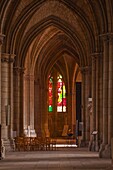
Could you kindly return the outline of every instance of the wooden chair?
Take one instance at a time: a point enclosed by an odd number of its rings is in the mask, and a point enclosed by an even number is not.
[[[45,143],[46,150],[50,150],[51,146],[51,140],[48,136],[47,138],[46,136]]]
[[[23,137],[16,137],[15,140],[15,149],[19,151],[24,150],[24,141]]]
[[[38,138],[40,150],[45,150],[46,146],[46,143],[45,138],[39,137]]]
[[[51,139],[51,146],[52,150],[56,150],[57,149],[56,144],[56,139]]]
[[[30,145],[30,137],[25,137],[23,138],[24,144],[24,151],[29,151],[31,146]]]

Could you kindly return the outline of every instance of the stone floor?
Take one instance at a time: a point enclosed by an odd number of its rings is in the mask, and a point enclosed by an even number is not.
[[[38,151],[18,152],[10,152],[6,153],[6,158],[2,160],[0,160],[0,170],[84,170],[82,169],[89,170],[97,170],[95,169],[102,170],[113,170],[113,166],[111,164],[111,159],[103,159],[98,157],[98,153],[96,152],[90,152],[86,150],[88,149],[73,148],[67,147],[69,148],[58,148],[57,151]]]

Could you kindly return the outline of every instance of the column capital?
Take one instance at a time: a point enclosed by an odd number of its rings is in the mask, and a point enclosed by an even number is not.
[[[83,74],[87,73],[91,71],[91,66],[82,66],[84,67],[80,67],[80,70],[82,74]]]
[[[95,52],[91,54],[92,60],[94,60],[99,59],[102,55],[104,53],[100,52]]]
[[[35,79],[34,82],[36,85],[40,85],[40,79],[38,78],[39,79]]]
[[[34,81],[34,75],[25,74],[27,75],[24,76],[25,80],[30,81]]]
[[[5,35],[0,33],[0,45],[4,44],[3,43],[3,42]]]
[[[15,54],[11,54],[3,53],[1,55],[1,62],[13,63],[14,62]]]
[[[25,68],[24,68],[17,66],[13,68],[14,72],[14,73],[18,75],[22,73],[23,74],[24,74]]]
[[[112,40],[113,42],[113,33],[112,32],[110,33],[101,34],[99,35],[101,39],[102,38],[104,41],[108,42]]]

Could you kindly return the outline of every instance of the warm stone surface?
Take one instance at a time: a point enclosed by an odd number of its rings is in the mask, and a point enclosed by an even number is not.
[[[96,152],[89,152],[85,149],[81,149],[77,148],[76,149],[68,148],[62,149],[60,148],[59,150],[55,151],[47,151],[27,152],[10,152],[6,154],[6,158],[0,161],[0,170],[27,170],[25,169],[30,170],[84,170],[82,169],[89,170],[97,170],[95,169],[102,170],[112,170],[113,167],[111,167],[111,159],[103,159],[98,157],[98,153]]]

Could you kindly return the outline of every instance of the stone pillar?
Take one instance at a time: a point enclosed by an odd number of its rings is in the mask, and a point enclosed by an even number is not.
[[[100,151],[99,150],[100,157],[107,157],[108,155],[106,151],[107,149],[106,147],[108,143],[108,90],[109,74],[108,75],[109,67],[109,40],[107,34],[106,35],[102,35],[103,41],[103,51],[104,49],[103,54],[103,142],[101,146]]]
[[[103,64],[103,144],[105,144],[105,146],[108,142],[108,82],[109,74],[108,76],[109,61],[109,42],[107,38],[108,37],[105,37],[104,42],[104,49]]]
[[[1,95],[1,57],[2,51],[2,47],[4,36],[3,34],[0,34],[0,97]],[[1,145],[1,96],[0,99],[0,159],[2,159]]]
[[[2,127],[3,131],[2,133],[2,137],[7,139],[8,138],[13,138],[13,66],[14,56],[16,55],[7,54],[3,53],[2,56],[1,60],[2,62],[2,70],[1,68],[2,73],[2,77],[1,82],[2,80],[2,86],[1,90],[2,94],[1,93],[2,103]]]
[[[81,70],[82,78],[82,120],[83,124],[82,137],[82,142],[81,140],[82,143],[80,144],[85,145],[85,73],[83,67],[81,67],[80,70]]]
[[[39,77],[36,81],[35,79],[35,83],[34,96],[35,99],[34,104],[34,125],[36,132],[38,136],[41,136],[41,111],[40,106],[41,108],[41,102],[40,98],[41,94],[41,90],[39,89],[41,89],[40,85],[40,81]]]
[[[41,94],[42,98],[42,104],[41,102],[42,108],[42,110],[41,108],[42,112],[42,126],[43,132],[46,137],[50,135],[49,133],[48,124],[48,113],[47,100],[48,100],[47,97],[47,87],[45,86],[43,87],[42,88],[42,96]],[[57,120],[55,123],[55,127],[57,130]],[[45,85],[47,85],[46,82]]]
[[[109,79],[108,84],[109,82],[108,87],[108,143],[109,157],[111,157],[111,138],[113,138],[113,34],[111,35],[109,35]]]
[[[10,110],[9,105],[9,59],[10,55],[8,54],[2,54],[1,59],[1,83],[2,83],[1,88],[1,108],[2,116],[1,114],[2,129],[2,133],[1,135],[3,139],[8,139],[8,128],[9,122],[10,112],[9,108]]]
[[[24,114],[23,112],[24,116],[23,115],[24,119],[23,117],[24,125],[24,129],[28,129],[28,127],[32,130],[34,130],[34,75],[25,75],[24,78],[24,82],[25,80],[24,85],[24,107],[23,105],[24,109]]]
[[[19,131],[20,127],[20,120],[19,122],[20,118],[20,76],[21,68],[19,67],[14,67],[14,117],[13,115],[14,119],[13,117],[14,125],[14,134],[15,132],[14,136],[19,136],[20,134],[20,129]]]
[[[90,67],[88,66],[86,67],[82,67],[80,68],[82,75],[82,120],[83,124],[82,139],[82,143],[80,144],[88,146],[90,138],[90,117],[88,109],[88,99],[90,96],[90,83],[91,85],[90,78]]]
[[[40,105],[41,117],[41,134],[44,138],[47,134],[45,133],[48,133],[48,118],[47,103],[47,88],[46,86],[45,88],[46,84],[45,82],[44,84],[42,82],[40,87],[42,88],[40,88],[41,94],[40,92],[40,97],[41,103],[40,101],[41,107]],[[55,126],[56,128],[56,123]],[[44,85],[45,84],[45,86]]]
[[[98,138],[99,142],[99,148],[102,143],[103,129],[103,63],[102,65],[103,61],[103,54],[100,55],[99,66],[99,111],[98,109],[99,115],[99,127],[98,132],[99,130],[98,134],[99,140]]]
[[[90,129],[91,128],[90,132],[91,134],[94,133],[92,132],[96,130],[96,94],[95,96],[96,90],[96,61],[95,54],[92,54],[92,111],[91,120],[91,124],[89,125],[91,125]],[[95,140],[95,136],[93,135],[91,135],[90,142],[91,140],[91,146],[90,147],[92,151],[95,151],[95,145],[96,141]]]
[[[90,96],[90,83],[91,85],[90,78],[90,67],[86,67],[84,68],[85,74],[85,140],[86,146],[88,146],[90,139],[90,117],[88,109],[88,99]]]
[[[96,63],[96,131],[97,133],[95,139],[96,137],[95,150],[95,151],[99,151],[99,134],[100,136],[99,132],[100,134],[99,129],[99,109],[100,105],[99,96],[99,87],[100,83],[99,85],[99,79],[100,67],[100,63],[101,53],[95,53]]]
[[[9,133],[9,138],[13,138],[13,116],[14,112],[13,107],[14,109],[13,102],[14,102],[13,99],[14,95],[13,97],[13,90],[14,92],[13,85],[13,67],[14,59],[15,55],[13,54],[10,55],[9,66],[9,98],[10,112],[10,118]]]
[[[27,127],[30,126],[30,79],[29,75],[24,75],[24,113],[23,117],[24,121],[24,129],[25,129],[29,128]]]
[[[96,131],[96,94],[95,96],[96,88],[96,60],[95,56],[96,55],[92,56],[92,133],[95,129]]]
[[[34,75],[30,75],[30,83],[29,81],[30,85],[30,88],[29,86],[30,90],[30,97],[29,95],[30,99],[30,128],[33,129],[34,129]]]

